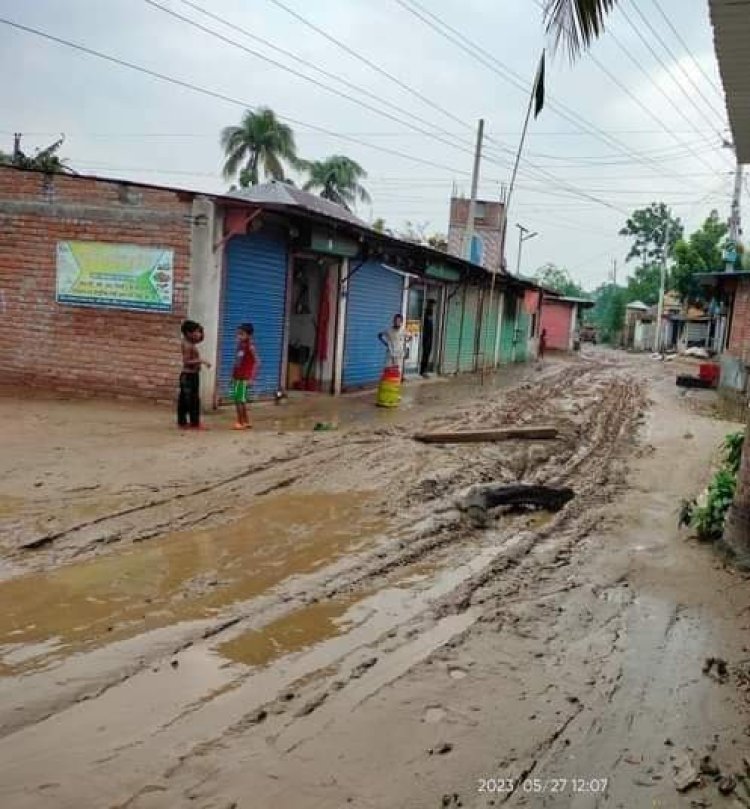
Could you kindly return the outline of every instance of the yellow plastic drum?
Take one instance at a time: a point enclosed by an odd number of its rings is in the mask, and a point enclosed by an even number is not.
[[[390,367],[384,369],[378,388],[376,404],[380,407],[392,408],[398,407],[401,401],[401,375],[399,367]]]

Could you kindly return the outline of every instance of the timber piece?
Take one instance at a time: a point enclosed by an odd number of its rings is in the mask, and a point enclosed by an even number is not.
[[[530,426],[483,430],[435,432],[427,433],[418,433],[414,435],[414,440],[423,443],[436,443],[440,444],[459,443],[497,442],[517,439],[534,440],[545,440],[558,438],[559,432],[557,428],[548,426]]]

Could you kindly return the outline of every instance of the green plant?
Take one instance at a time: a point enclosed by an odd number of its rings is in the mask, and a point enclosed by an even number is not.
[[[727,435],[723,445],[725,462],[725,467],[735,475],[739,473],[743,444],[745,435],[743,430],[738,432]]]
[[[722,445],[723,455],[723,462],[720,468],[714,475],[706,490],[697,499],[682,501],[679,514],[679,525],[692,527],[701,540],[716,540],[722,537],[727,512],[734,499],[740,465],[744,435],[743,431],[727,435]]]
[[[706,491],[697,501],[692,511],[690,524],[695,530],[699,538],[703,540],[711,540],[720,539],[722,535],[727,511],[733,500],[736,487],[736,475],[725,467],[716,472]]]

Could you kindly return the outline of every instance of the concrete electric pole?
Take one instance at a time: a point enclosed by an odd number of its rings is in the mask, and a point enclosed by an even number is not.
[[[734,271],[739,241],[741,236],[741,214],[740,210],[742,186],[743,174],[743,166],[738,162],[736,163],[734,187],[729,224],[729,242],[725,249],[725,271],[730,272]]]
[[[471,259],[472,245],[473,240],[480,167],[484,128],[484,120],[480,119],[478,125],[477,136],[472,177],[471,194],[465,236],[463,253],[465,258],[470,261]]]

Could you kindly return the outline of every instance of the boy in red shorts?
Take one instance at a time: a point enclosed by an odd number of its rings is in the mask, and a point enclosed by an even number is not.
[[[246,323],[239,326],[237,333],[237,344],[234,367],[232,377],[232,397],[236,407],[237,421],[232,429],[239,430],[250,429],[251,425],[247,406],[249,385],[256,379],[259,363],[253,339],[254,329],[252,324]]]

